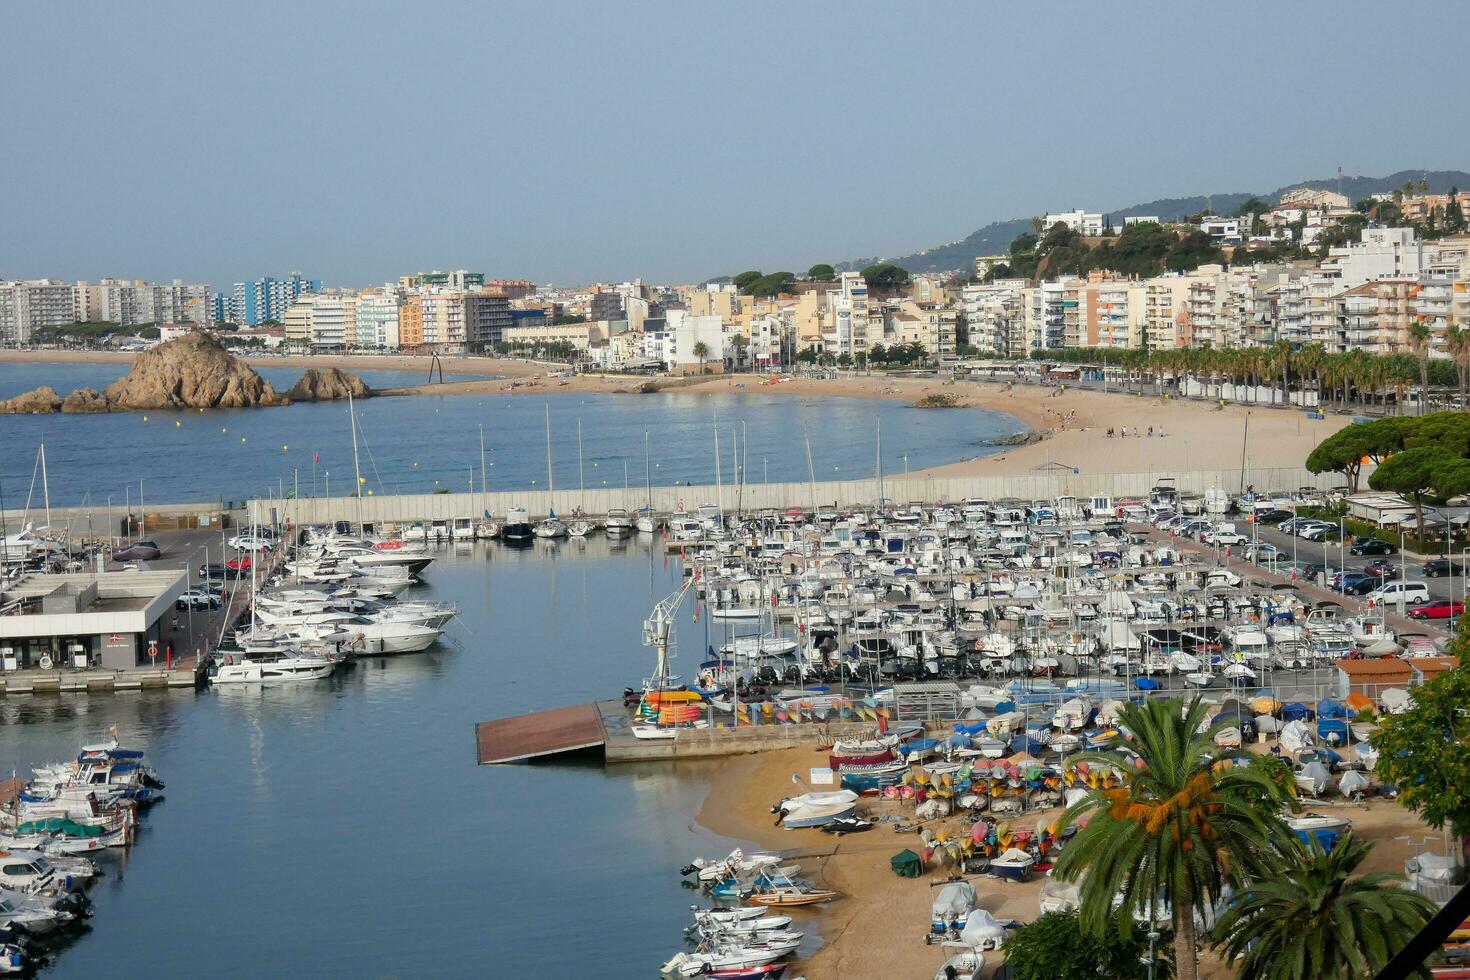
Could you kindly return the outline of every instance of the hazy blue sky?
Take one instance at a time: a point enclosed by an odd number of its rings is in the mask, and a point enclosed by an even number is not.
[[[1463,53],[1470,7],[1461,3],[1031,3],[585,2],[110,2],[7,3],[0,29],[0,277],[181,277],[215,284],[298,269],[334,284],[365,285],[417,269],[471,267],[494,275],[563,282],[631,278],[682,281],[753,267],[803,269],[817,261],[897,254],[959,238],[990,220],[1076,206],[1105,209],[1163,196],[1272,187],[1310,177],[1470,166]]]

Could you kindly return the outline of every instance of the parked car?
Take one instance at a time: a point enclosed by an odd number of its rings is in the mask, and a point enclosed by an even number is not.
[[[251,535],[239,535],[228,540],[229,546],[238,551],[262,552],[270,550],[274,545],[273,541],[267,538]]]
[[[249,574],[252,567],[252,559],[247,556],[241,556],[226,562],[226,570],[238,574]]]
[[[1371,575],[1363,574],[1344,582],[1338,591],[1347,596],[1365,596],[1379,587],[1381,580]]]
[[[1393,606],[1408,604],[1417,606],[1432,601],[1426,582],[1406,580],[1404,581],[1388,581],[1369,594],[1369,599],[1377,603]]]
[[[1458,600],[1436,600],[1419,606],[1408,613],[1410,618],[1419,620],[1456,618],[1464,612],[1464,603]]]
[[[1392,555],[1398,552],[1397,546],[1377,538],[1367,537],[1360,537],[1350,546],[1349,553],[1355,556]]]
[[[1335,533],[1338,529],[1336,525],[1324,522],[1312,522],[1298,527],[1297,536],[1308,541],[1320,541],[1329,534]]]
[[[1426,562],[1423,569],[1423,574],[1428,577],[1440,577],[1452,575],[1457,576],[1466,576],[1466,565],[1462,562],[1452,562],[1448,559],[1442,558],[1435,558]]]
[[[1218,529],[1201,534],[1202,543],[1213,545],[1232,546],[1244,545],[1248,540],[1244,535],[1232,530],[1221,530]]]
[[[137,561],[150,561],[160,559],[163,553],[161,549],[155,542],[148,540],[135,541],[127,547],[113,553],[113,559],[120,562]]]
[[[1293,512],[1282,509],[1270,509],[1257,512],[1255,518],[1255,523],[1275,526],[1294,517]]]
[[[218,595],[199,589],[190,589],[178,597],[175,604],[176,608],[180,610],[191,609],[203,609],[208,610],[221,608],[222,603]]]
[[[1377,577],[1382,580],[1397,578],[1399,573],[1399,564],[1381,557],[1367,563],[1362,567],[1365,573]]]

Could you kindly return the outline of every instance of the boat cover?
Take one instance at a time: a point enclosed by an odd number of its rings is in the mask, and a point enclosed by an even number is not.
[[[932,904],[932,915],[937,922],[953,922],[969,914],[977,905],[977,895],[972,883],[965,881],[955,881],[944,884],[939,890]]]
[[[968,917],[965,928],[961,931],[961,943],[976,948],[996,948],[1005,938],[1005,929],[994,917],[991,913],[983,909],[975,909]]]

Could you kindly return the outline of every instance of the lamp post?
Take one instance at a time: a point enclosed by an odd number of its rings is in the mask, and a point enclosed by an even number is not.
[[[1401,585],[1398,604],[1399,608],[1399,615],[1403,615],[1407,595],[1405,582],[1407,582],[1406,571],[1406,556],[1405,551],[1406,535],[1401,522],[1400,527],[1400,573],[1399,580]]]

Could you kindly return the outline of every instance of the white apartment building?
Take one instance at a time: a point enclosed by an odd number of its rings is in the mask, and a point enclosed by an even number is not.
[[[1041,349],[1057,349],[1065,347],[1067,330],[1066,313],[1069,292],[1074,315],[1077,307],[1076,290],[1078,279],[1074,276],[1065,276],[1058,279],[1044,281],[1025,290],[1025,336],[1023,353]]]
[[[1419,240],[1413,228],[1364,228],[1360,242],[1330,249],[1328,256],[1321,264],[1324,271],[1333,270],[1346,288],[1378,278],[1416,277],[1433,263],[1440,249],[1436,243]]]
[[[364,290],[358,293],[354,334],[348,344],[355,347],[397,349],[399,345],[399,313],[404,300],[403,292],[395,284],[378,289]]]
[[[44,328],[64,326],[77,322],[73,284],[50,279],[21,281],[0,281],[0,344],[13,345],[29,343],[33,331]]]
[[[660,337],[658,357],[668,370],[696,368],[702,363],[706,365],[721,365],[726,357],[725,334],[721,317],[713,315],[694,316],[683,310],[670,310],[666,317],[666,329]],[[703,344],[702,357],[695,349]]]
[[[1140,346],[1143,330],[1146,287],[1141,281],[1124,279],[1106,279],[1091,284],[1089,289],[1091,332],[1095,346],[1120,349]]]
[[[1084,236],[1093,237],[1102,236],[1104,229],[1104,217],[1102,213],[1091,213],[1080,210],[1047,214],[1043,218],[1043,234],[1057,223],[1061,223]]]
[[[1025,353],[1024,324],[1024,295],[1028,285],[1025,279],[1000,279],[987,283],[967,285],[962,289],[962,299],[970,346],[985,352],[992,352],[1007,356],[1019,355]]]
[[[1187,309],[1190,281],[1185,275],[1165,274],[1145,281],[1144,303],[1143,346],[1151,350],[1167,350],[1191,345],[1191,336]]]
[[[868,291],[866,282],[858,272],[843,272],[839,278],[839,288],[827,292],[828,321],[823,332],[826,351],[835,356],[846,354],[855,357],[866,350],[869,325]]]

